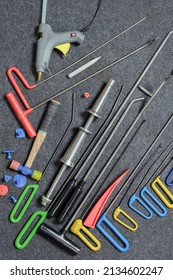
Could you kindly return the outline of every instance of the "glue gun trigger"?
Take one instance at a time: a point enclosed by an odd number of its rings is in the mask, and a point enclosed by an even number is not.
[[[70,45],[71,47],[70,43],[64,43],[66,44],[61,44],[54,47],[56,49],[59,51],[66,57],[66,55],[70,49]]]

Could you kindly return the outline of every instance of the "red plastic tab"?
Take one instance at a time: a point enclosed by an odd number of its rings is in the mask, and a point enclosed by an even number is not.
[[[5,185],[0,185],[0,196],[5,196],[8,192],[8,187]]]

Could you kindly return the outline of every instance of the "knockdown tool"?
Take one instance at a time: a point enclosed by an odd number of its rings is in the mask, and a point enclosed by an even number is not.
[[[77,43],[79,44],[83,42],[84,38],[84,34],[78,31],[61,32],[57,33],[54,32],[49,24],[46,24],[46,16],[47,4],[47,0],[43,0],[42,3],[42,12],[41,23],[39,24],[38,33],[40,37],[39,38],[37,42],[36,64],[36,71],[38,75],[38,80],[40,80],[42,75],[48,67],[51,54],[54,48],[59,50],[60,51],[65,55],[66,55],[70,48],[70,43]]]
[[[91,114],[84,126],[85,127],[80,127],[79,131],[78,132],[66,151],[65,153],[60,160],[63,164],[52,184],[45,196],[42,196],[42,204],[46,206],[47,205],[52,201],[51,197],[53,192],[57,185],[60,179],[67,167],[73,167],[75,159],[83,143],[88,135],[91,134],[90,130],[89,130],[92,123],[95,119],[96,118],[100,118],[100,112],[103,106],[114,83],[114,80],[110,79],[107,83],[105,87],[96,100],[91,109],[87,111]]]

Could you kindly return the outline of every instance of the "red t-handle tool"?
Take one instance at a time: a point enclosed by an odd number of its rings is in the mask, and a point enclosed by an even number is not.
[[[35,84],[30,86],[20,71],[15,67],[10,67],[7,71],[7,75],[12,85],[19,97],[26,109],[27,110],[23,110],[21,106],[15,96],[13,92],[10,92],[5,95],[6,98],[8,102],[15,114],[19,121],[22,125],[26,132],[29,137],[32,138],[36,136],[36,132],[34,129],[27,116],[27,114],[31,113],[33,110],[29,105],[27,101],[19,87],[15,79],[12,74],[14,72],[16,75],[26,88],[30,90],[35,88],[37,85]]]

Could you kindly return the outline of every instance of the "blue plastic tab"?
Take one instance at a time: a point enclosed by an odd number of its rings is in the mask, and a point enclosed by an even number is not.
[[[165,180],[166,185],[171,187],[172,185],[173,187],[173,169],[171,169],[171,170],[167,176]],[[171,179],[172,176],[172,181]]]
[[[104,236],[118,251],[123,252],[127,252],[129,248],[129,242],[127,240],[106,217],[106,213],[103,213],[99,219],[96,225],[96,227]],[[120,246],[118,242],[115,240],[113,238],[102,226],[102,222],[103,223],[117,236],[124,245],[124,247]]]
[[[133,194],[130,198],[128,203],[129,207],[137,213],[144,218],[148,220],[152,218],[153,215],[152,212],[149,207],[145,204],[143,200],[139,198],[136,194]],[[136,201],[140,204],[147,210],[149,214],[148,216],[144,214],[136,208],[133,205],[133,203]]]
[[[161,202],[157,199],[156,198],[147,188],[147,186],[144,186],[141,191],[140,194],[141,197],[145,202],[158,216],[162,217],[166,215],[167,214],[167,210],[166,209]],[[162,211],[161,213],[157,208],[154,207],[154,206],[145,196],[146,193],[159,207]]]

